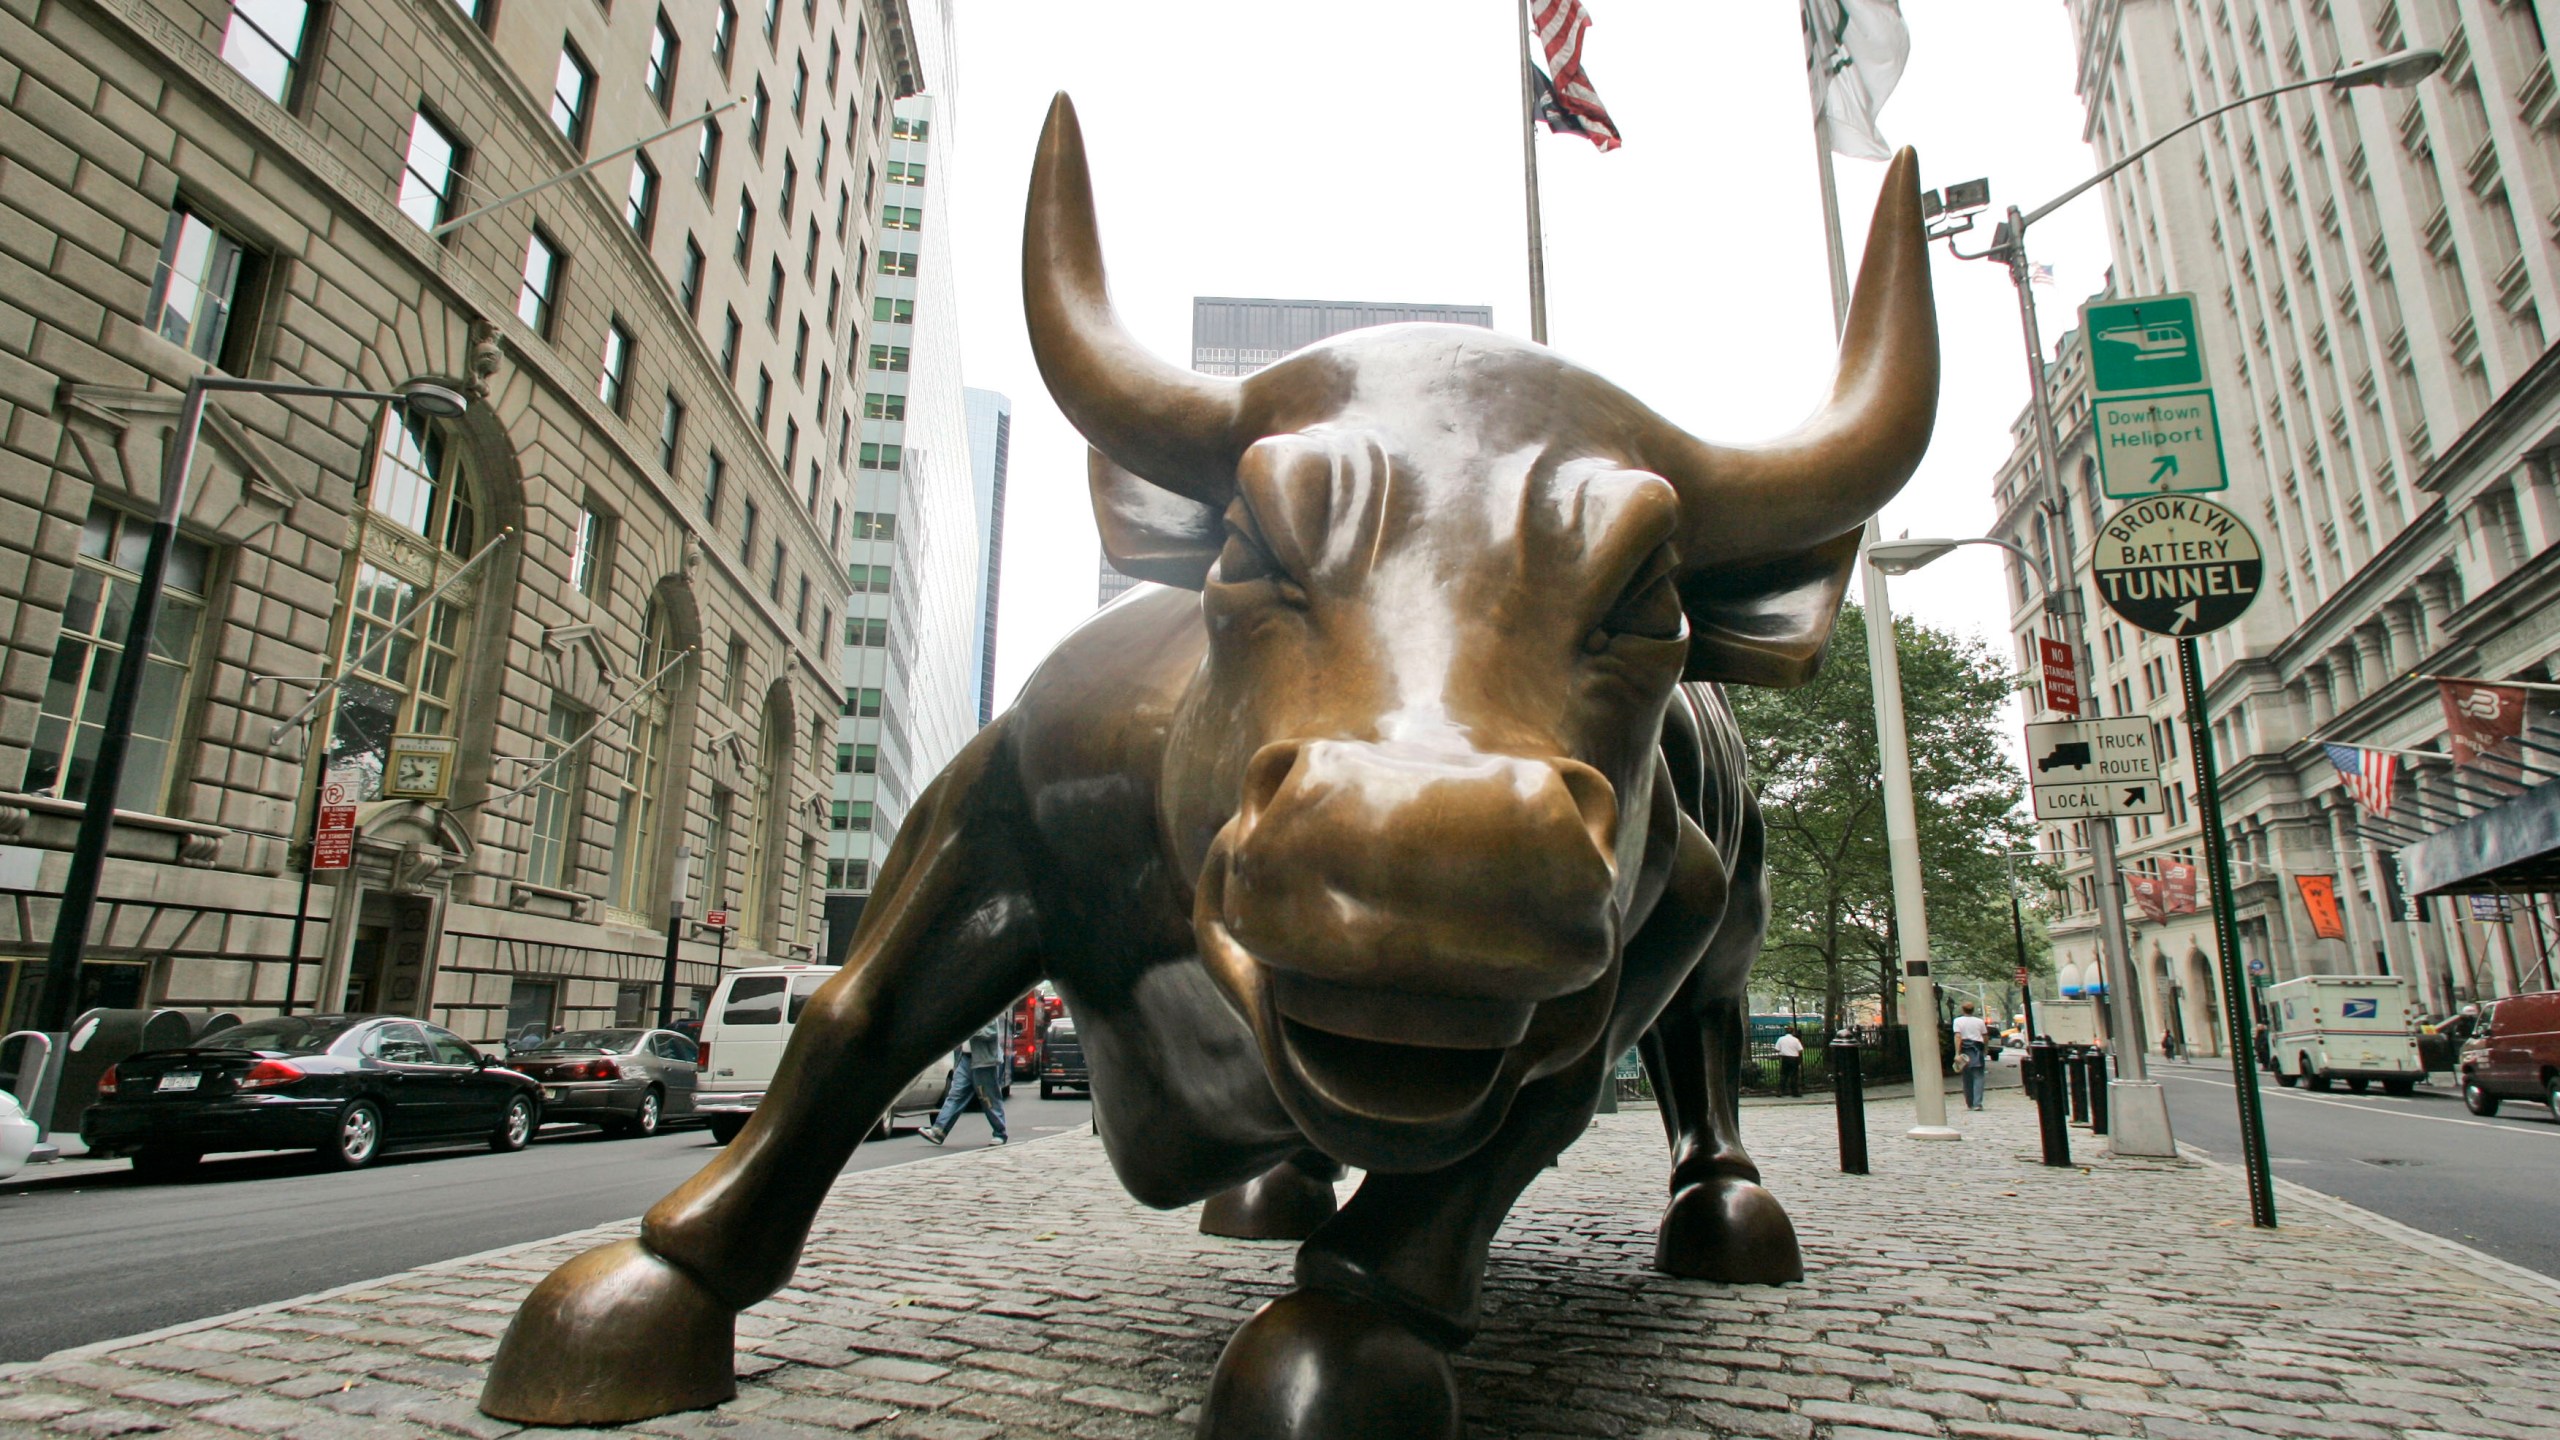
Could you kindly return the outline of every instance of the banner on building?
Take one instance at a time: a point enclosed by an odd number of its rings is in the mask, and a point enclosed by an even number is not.
[[[2198,912],[2198,867],[2190,863],[2166,859],[2160,866],[2164,908],[2168,914],[2193,914]]]
[[[2323,939],[2344,940],[2346,936],[2336,886],[2336,877],[2328,874],[2301,874],[2294,877],[2297,888],[2314,933]]]
[[[2126,872],[2125,877],[2127,887],[2137,907],[2147,919],[2156,922],[2164,921],[2167,914],[2162,877],[2157,874],[2137,870]]]
[[[2439,693],[2446,724],[2449,747],[2458,766],[2472,765],[2480,756],[2518,738],[2523,730],[2527,692],[2519,687],[2458,680],[2438,680]]]

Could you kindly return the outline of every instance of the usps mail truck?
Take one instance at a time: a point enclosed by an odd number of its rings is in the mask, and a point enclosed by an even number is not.
[[[2263,993],[2270,1017],[2272,1067],[2279,1085],[2325,1091],[2340,1082],[2359,1094],[2376,1082],[2395,1095],[2407,1095],[2425,1075],[2411,1022],[2409,983],[2394,977],[2307,976],[2269,986]]]

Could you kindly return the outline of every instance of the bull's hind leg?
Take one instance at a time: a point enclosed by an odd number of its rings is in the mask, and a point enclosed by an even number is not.
[[[1254,1240],[1305,1240],[1337,1212],[1335,1185],[1345,1171],[1343,1165],[1321,1152],[1309,1149],[1300,1151],[1249,1182],[1214,1196],[1205,1204],[1199,1226],[1203,1234]]]
[[[1675,1276],[1740,1283],[1787,1283],[1803,1279],[1801,1252],[1792,1222],[1760,1180],[1760,1171],[1741,1142],[1738,1115],[1739,1074],[1747,1043],[1745,1006],[1749,971],[1764,937],[1768,905],[1761,825],[1755,807],[1747,814],[1729,892],[1729,907],[1703,957],[1640,1044],[1641,1052],[1661,1104],[1673,1149],[1672,1196],[1659,1225],[1655,1268]]]
[[[590,1250],[552,1273],[524,1302],[494,1358],[480,1408],[498,1418],[544,1424],[610,1424],[719,1403],[733,1395],[733,1316],[781,1287],[793,1270],[817,1208],[857,1141],[908,1081],[1038,979],[1031,907],[1018,876],[1010,789],[994,771],[1003,746],[1001,725],[985,730],[919,800],[893,846],[845,967],[809,1000],[766,1097],[743,1132],[704,1169],[649,1211],[639,1237]]]

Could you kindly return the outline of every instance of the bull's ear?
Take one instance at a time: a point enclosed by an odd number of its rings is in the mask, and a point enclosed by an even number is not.
[[[1089,487],[1096,521],[1105,554],[1116,570],[1135,578],[1199,591],[1225,542],[1222,512],[1145,480],[1114,463],[1099,450],[1089,450]]]
[[[1852,530],[1811,549],[1742,569],[1701,568],[1684,576],[1678,588],[1692,630],[1684,679],[1791,688],[1809,681],[1819,668],[1859,552],[1860,530]]]

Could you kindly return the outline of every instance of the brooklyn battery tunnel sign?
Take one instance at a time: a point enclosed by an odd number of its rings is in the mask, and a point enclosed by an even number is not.
[[[2106,606],[2137,628],[2171,637],[2193,637],[2223,628],[2244,613],[2259,592],[2264,565],[2255,537],[2235,513],[2216,503],[2188,496],[2165,496],[2126,503],[2102,527],[2091,557],[2091,571]]]

